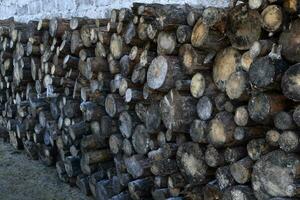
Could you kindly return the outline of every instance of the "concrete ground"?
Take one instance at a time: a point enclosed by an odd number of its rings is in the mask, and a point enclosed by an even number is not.
[[[67,184],[64,183],[59,180],[56,174],[56,171],[54,167],[48,167],[44,166],[41,162],[37,161],[31,160],[25,155],[24,151],[18,151],[14,150],[12,146],[7,143],[3,143],[0,138],[0,200],[91,200],[91,198],[87,198],[84,194],[80,193],[79,189],[75,187],[71,187]]]

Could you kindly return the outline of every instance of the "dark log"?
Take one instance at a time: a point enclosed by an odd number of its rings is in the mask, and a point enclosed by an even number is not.
[[[184,68],[185,72],[188,74],[193,74],[202,70],[205,70],[210,69],[210,66],[206,65],[208,64],[204,62],[207,57],[207,52],[203,51],[196,50],[192,45],[188,44],[185,44],[181,46],[179,50],[179,55],[181,58]]]
[[[131,198],[135,200],[146,199],[146,197],[150,195],[150,191],[153,185],[153,178],[151,177],[146,177],[148,178],[138,179],[128,183],[128,187],[130,194]]]
[[[299,128],[300,126],[300,106],[297,106],[294,111],[293,114],[293,119],[295,123],[296,123]]]
[[[83,44],[80,36],[80,32],[77,30],[72,32],[71,43],[71,53],[74,54],[78,55],[80,50],[83,48]]]
[[[238,49],[241,50],[245,50],[250,48],[253,42],[257,41],[260,37],[261,33],[261,25],[260,16],[258,12],[254,10],[247,10],[247,8],[243,5],[236,7],[229,12],[227,28],[226,34],[227,34],[233,47]]]
[[[290,130],[295,128],[295,123],[294,125],[292,114],[288,112],[282,111],[277,113],[276,113],[274,117],[274,125],[277,129],[282,130]]]
[[[117,133],[118,134],[112,134],[109,139],[109,143],[110,151],[114,154],[116,154],[121,153],[122,149],[123,142],[123,138],[122,135]]]
[[[92,102],[88,101],[87,102],[83,102],[80,104],[80,108],[83,113],[83,117],[85,121],[93,121],[101,119],[101,117],[105,115],[106,113],[103,107],[96,104]]]
[[[280,197],[292,197],[299,194],[295,182],[295,178],[299,176],[299,157],[294,154],[289,154],[284,152],[280,150],[275,150],[260,158],[261,159],[254,164],[252,175],[252,183],[255,196],[258,199],[270,199],[275,196]],[[285,178],[283,180],[282,176],[278,176],[278,174],[282,174]]]
[[[260,94],[253,96],[249,101],[248,105],[248,109],[249,115],[252,120],[256,122],[265,124],[266,123],[270,123],[271,119],[272,116],[278,112],[281,111],[287,107],[286,100],[287,99],[283,96],[275,94],[268,94],[260,93]]]
[[[215,174],[218,184],[219,188],[222,190],[224,190],[229,187],[235,185],[235,181],[230,171],[230,166],[226,165],[228,166],[219,167],[216,171]]]
[[[216,180],[214,180],[210,182],[203,188],[203,199],[206,200],[222,199],[222,196],[223,194],[220,189],[218,185]]]
[[[85,25],[95,24],[95,20],[93,19],[85,18],[73,17],[70,21],[69,26],[70,24],[70,29],[73,30],[74,30],[78,29]]]
[[[126,157],[124,160],[128,173],[134,177],[132,178],[136,178],[148,176],[151,174],[150,170],[151,164],[148,159],[141,155],[137,154],[129,157]]]
[[[160,103],[161,112],[162,118],[163,124],[164,122],[165,127],[174,131],[177,130],[182,130],[187,124],[191,123],[194,118],[196,115],[194,108],[196,104],[195,100],[190,96],[181,96],[177,91],[173,90],[171,90],[164,98]]]
[[[110,117],[114,117],[123,111],[127,110],[127,106],[125,105],[123,100],[121,96],[117,94],[108,94],[105,101],[105,108],[106,112]]]
[[[246,157],[234,163],[230,166],[230,171],[232,175],[236,182],[240,184],[244,184],[249,181],[250,181],[252,171],[252,167],[254,163],[250,157]]]
[[[86,135],[88,136],[83,136],[81,140],[80,145],[81,152],[87,152],[89,150],[94,150],[99,148],[103,148],[107,146],[107,144],[103,144],[102,142],[98,140],[96,135]]]
[[[151,166],[151,172],[155,175],[160,175],[165,176],[170,175],[178,171],[176,160],[170,159],[165,159],[157,161],[156,162],[155,160]]]
[[[178,149],[176,158],[177,160],[178,166],[181,172],[189,183],[196,183],[198,184],[205,181],[208,172],[207,165],[205,164],[203,152],[202,151],[197,143],[189,142],[185,143],[183,143]]]
[[[132,136],[132,143],[133,147],[137,153],[142,154],[146,154],[150,149],[150,143],[151,139],[149,134],[147,130],[144,125],[137,125]]]
[[[235,162],[246,156],[247,156],[247,151],[245,147],[241,146],[240,147],[236,147],[226,148],[224,152],[224,158],[227,163],[231,163],[230,164]]]
[[[89,165],[101,162],[106,162],[111,160],[112,158],[112,156],[109,150],[110,149],[101,149],[103,150],[99,150],[87,152],[83,154],[82,155],[81,162],[86,165]]]
[[[28,156],[33,160],[37,160],[38,158],[38,149],[37,145],[33,142],[28,140],[24,141],[23,140],[24,148]]]
[[[300,101],[300,85],[299,81],[300,71],[300,66],[299,64],[295,64],[295,65],[289,67],[285,73],[284,74],[281,81],[281,86],[283,94],[288,98],[293,100],[294,101]]]
[[[192,30],[193,29],[189,26],[185,25],[182,25],[178,27],[176,33],[177,41],[180,43],[189,43],[191,38]]]
[[[79,175],[81,173],[80,164],[80,158],[78,157],[69,156],[67,157],[66,158],[64,162],[66,173],[67,173],[69,177],[73,177]]]
[[[130,138],[132,134],[133,130],[133,129],[137,123],[138,119],[134,112],[132,113],[127,111],[123,111],[119,116],[119,129],[123,136],[127,138]]]
[[[199,8],[191,9],[191,12],[190,10],[187,16],[187,22],[189,26],[193,27],[197,21],[202,15],[203,11],[203,8],[201,7]]]
[[[256,160],[260,159],[260,157],[269,152],[272,151],[272,148],[267,144],[265,139],[252,139],[247,145],[247,149],[248,155],[252,160]]]
[[[237,196],[241,196],[246,200],[254,200],[256,199],[253,193],[253,189],[245,185],[235,185],[237,186],[233,186],[225,190],[224,194],[222,198],[222,199],[227,200],[232,200],[238,198]]]
[[[69,25],[68,21],[67,21],[63,19],[56,18],[52,18],[49,23],[49,32],[52,37],[59,37],[63,36],[64,32],[69,29]]]
[[[131,156],[134,152],[132,144],[130,140],[126,138],[123,140],[122,147],[122,149],[125,155],[127,156]]]
[[[210,119],[212,117],[214,109],[213,103],[209,97],[205,96],[204,96],[200,98],[197,104],[197,110],[198,116],[200,119],[205,121]]]
[[[202,143],[207,143],[207,122],[201,120],[195,119],[192,123],[190,127],[190,131],[189,131],[191,139],[195,142]]]
[[[166,198],[170,196],[169,191],[169,189],[167,188],[161,188],[159,189],[155,189],[151,191],[152,198],[155,200],[159,200],[168,199]]]
[[[221,150],[218,151],[215,147],[208,145],[205,152],[205,161],[207,165],[211,167],[215,167],[222,166],[224,163],[224,152]]]
[[[70,126],[69,126],[68,130],[70,135],[73,140],[75,140],[82,137],[83,135],[87,134],[88,127],[87,127],[86,123],[82,121],[82,122],[77,123]]]
[[[265,136],[265,129],[264,127],[256,126],[254,127],[236,127],[234,131],[234,139],[240,143],[241,143],[251,140],[249,139],[257,138],[261,138]]]
[[[286,131],[282,132],[279,138],[278,142],[280,149],[284,150],[286,152],[298,152],[300,150],[299,139],[297,132],[291,131]]]

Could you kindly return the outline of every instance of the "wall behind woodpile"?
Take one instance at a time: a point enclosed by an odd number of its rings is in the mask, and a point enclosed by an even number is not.
[[[68,18],[72,16],[85,16],[93,18],[101,18],[109,16],[109,11],[113,8],[130,7],[133,2],[158,3],[168,4],[181,3],[183,4],[186,3],[193,5],[197,5],[223,7],[227,7],[229,0],[165,0],[0,0],[0,19],[5,19],[11,17],[15,17],[15,20],[20,21],[27,21],[31,20],[57,16],[64,17]]]

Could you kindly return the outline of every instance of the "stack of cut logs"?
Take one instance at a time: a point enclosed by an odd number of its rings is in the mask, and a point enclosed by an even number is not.
[[[1,122],[0,136],[9,141],[17,149],[24,149],[31,159],[38,159],[48,166],[56,166],[58,176],[62,181],[79,187],[82,192],[99,200],[165,200],[179,200],[183,199],[200,200],[270,200],[296,199],[300,198],[300,50],[300,3],[296,0],[247,0],[231,4],[231,8],[193,7],[187,5],[133,4],[132,8],[112,9],[110,19],[73,18],[69,20],[58,18],[31,21],[26,24],[9,19],[0,22],[0,67],[1,71],[0,82]]]

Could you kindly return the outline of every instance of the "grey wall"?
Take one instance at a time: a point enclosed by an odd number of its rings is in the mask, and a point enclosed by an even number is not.
[[[168,4],[175,4],[173,3],[182,4],[187,3],[191,5],[199,5],[208,6],[225,7],[229,4],[229,0],[166,0],[101,0],[0,0],[0,19],[5,19],[11,17],[15,17],[15,20],[20,21],[26,21],[36,19],[47,18],[56,16],[61,17],[69,18],[73,16],[78,16],[82,17],[85,16],[93,18],[101,18],[109,16],[110,10],[113,8],[130,7],[133,2],[159,3]]]

